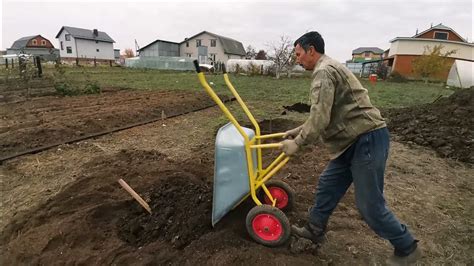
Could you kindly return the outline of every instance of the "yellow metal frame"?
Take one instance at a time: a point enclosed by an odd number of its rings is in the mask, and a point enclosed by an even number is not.
[[[284,133],[280,133],[261,135],[259,125],[250,111],[239,95],[230,81],[227,73],[224,73],[224,79],[227,86],[236,99],[251,122],[255,129],[255,135],[251,140],[238,122],[211,87],[206,80],[204,73],[199,72],[198,77],[201,84],[206,91],[219,107],[225,115],[236,128],[244,139],[250,188],[250,193],[243,198],[236,206],[246,199],[250,195],[255,203],[258,205],[262,205],[255,192],[261,187],[272,202],[273,207],[276,205],[276,199],[273,198],[264,183],[269,179],[291,159],[282,152],[274,161],[265,168],[263,168],[262,157],[262,149],[269,148],[278,148],[282,146],[279,143],[263,144],[262,140],[273,138],[279,138],[283,137]],[[256,149],[257,159],[257,171],[254,171],[253,166],[254,164],[252,154],[252,149]]]

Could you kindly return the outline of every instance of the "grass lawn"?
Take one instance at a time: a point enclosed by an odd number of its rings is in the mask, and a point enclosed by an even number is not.
[[[97,82],[102,87],[118,87],[134,89],[157,90],[203,90],[194,72],[183,72],[121,68],[117,67],[102,67],[65,67],[65,78],[75,84],[85,84],[89,82]],[[272,77],[264,76],[246,76],[230,74],[230,79],[241,96],[250,106],[256,114],[276,115],[282,111],[282,106],[301,102],[308,103],[309,88],[311,80],[309,74],[294,78],[282,78],[278,80]],[[374,85],[365,80],[361,80],[363,86],[368,89],[373,104],[381,108],[392,108],[412,106],[432,102],[440,95],[445,96],[451,94],[452,90],[447,89],[441,84],[425,84],[421,82],[396,83],[383,81],[379,81]],[[225,85],[222,75],[207,75],[208,82],[212,82],[217,93],[231,95]],[[56,72],[53,67],[45,68],[46,75],[51,76]]]

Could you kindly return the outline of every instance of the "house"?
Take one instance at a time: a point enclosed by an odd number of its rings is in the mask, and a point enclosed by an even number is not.
[[[437,45],[442,45],[443,47],[442,52],[456,50],[454,54],[448,56],[449,63],[447,64],[452,65],[455,59],[469,61],[473,61],[474,48],[474,44],[468,42],[455,31],[453,29],[442,24],[438,24],[427,29],[410,37],[397,37],[391,40],[390,41],[391,45],[388,52],[388,56],[384,59],[389,67],[391,68],[391,72],[396,72],[408,78],[417,78],[412,66],[413,60],[422,55],[425,51],[426,46],[432,48]],[[438,78],[446,81],[449,71],[449,67],[443,73],[439,73]]]
[[[186,39],[180,43],[180,56],[183,56],[197,58],[201,63],[208,62],[212,63],[219,62],[225,62],[230,59],[244,59],[246,55],[246,52],[242,43],[236,40],[209,32],[204,31]]]
[[[362,62],[375,60],[382,59],[382,58],[384,51],[381,49],[377,47],[360,47],[352,51],[352,62]]]
[[[199,59],[200,63],[207,63],[212,64],[218,62],[225,62],[229,59],[241,59],[245,58],[246,53],[242,43],[236,40],[205,31],[203,31],[195,35],[185,39],[181,42],[173,42],[162,40],[157,40],[149,44],[138,50],[140,57],[154,57],[158,56],[175,57],[187,57]]]
[[[180,56],[179,49],[180,44],[179,43],[162,40],[157,39],[153,42],[143,47],[138,50],[140,58],[141,57],[155,57],[159,56],[178,57]]]
[[[88,61],[107,62],[115,60],[113,44],[116,42],[106,33],[93,28],[93,30],[64,26],[63,26],[57,34],[55,38],[58,39],[60,47],[60,55],[62,61],[71,62]]]
[[[40,35],[35,35],[31,36],[23,37],[14,42],[11,47],[6,50],[6,54],[30,54],[34,56],[39,56],[43,59],[47,61],[56,61],[59,57],[59,50],[54,48],[51,42],[47,39]]]

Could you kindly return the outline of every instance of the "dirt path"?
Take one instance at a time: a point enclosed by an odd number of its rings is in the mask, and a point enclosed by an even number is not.
[[[331,219],[325,244],[319,248],[293,238],[286,247],[268,248],[252,242],[245,229],[245,217],[253,203],[246,202],[224,217],[214,229],[210,227],[210,209],[212,197],[213,145],[216,128],[215,120],[221,116],[216,107],[203,111],[135,128],[99,138],[12,160],[0,166],[2,200],[0,208],[2,233],[0,242],[4,264],[139,264],[252,264],[271,263],[292,265],[381,263],[391,251],[389,245],[374,234],[361,219],[354,205],[352,189],[343,199]],[[390,207],[411,229],[420,241],[425,254],[422,262],[428,264],[473,263],[473,254],[469,249],[472,244],[473,198],[473,169],[446,159],[439,158],[433,151],[392,142],[392,150],[386,176],[386,194]],[[306,211],[312,202],[317,178],[328,160],[327,152],[321,147],[312,147],[304,151],[299,158],[292,159],[289,165],[276,176],[286,181],[298,192],[296,210],[287,215],[292,223],[299,223],[306,219]],[[123,178],[150,202],[156,212],[154,219],[147,219],[140,208],[116,182],[118,178]],[[293,121],[278,120],[272,123],[275,131],[293,126]]]

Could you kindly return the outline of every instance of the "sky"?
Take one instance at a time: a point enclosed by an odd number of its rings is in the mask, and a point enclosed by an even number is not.
[[[324,38],[326,45],[326,54],[342,62],[351,59],[352,50],[361,47],[378,47],[384,50],[390,48],[390,41],[396,37],[410,37],[429,28],[440,23],[453,29],[461,36],[473,42],[473,7],[472,0],[310,0],[226,0],[191,1],[179,0],[138,0],[134,1],[86,0],[79,1],[75,0],[48,1],[32,0],[1,0],[1,28],[1,50],[8,48],[19,38],[39,34],[48,39],[58,48],[58,41],[54,38],[62,26],[69,26],[104,31],[115,40],[114,48],[123,50],[127,48],[135,49],[135,39],[141,48],[157,39],[179,42],[202,31],[207,31],[240,41],[246,47],[250,45],[258,51],[262,49],[268,51],[284,36],[294,41],[307,31],[318,31]]]

